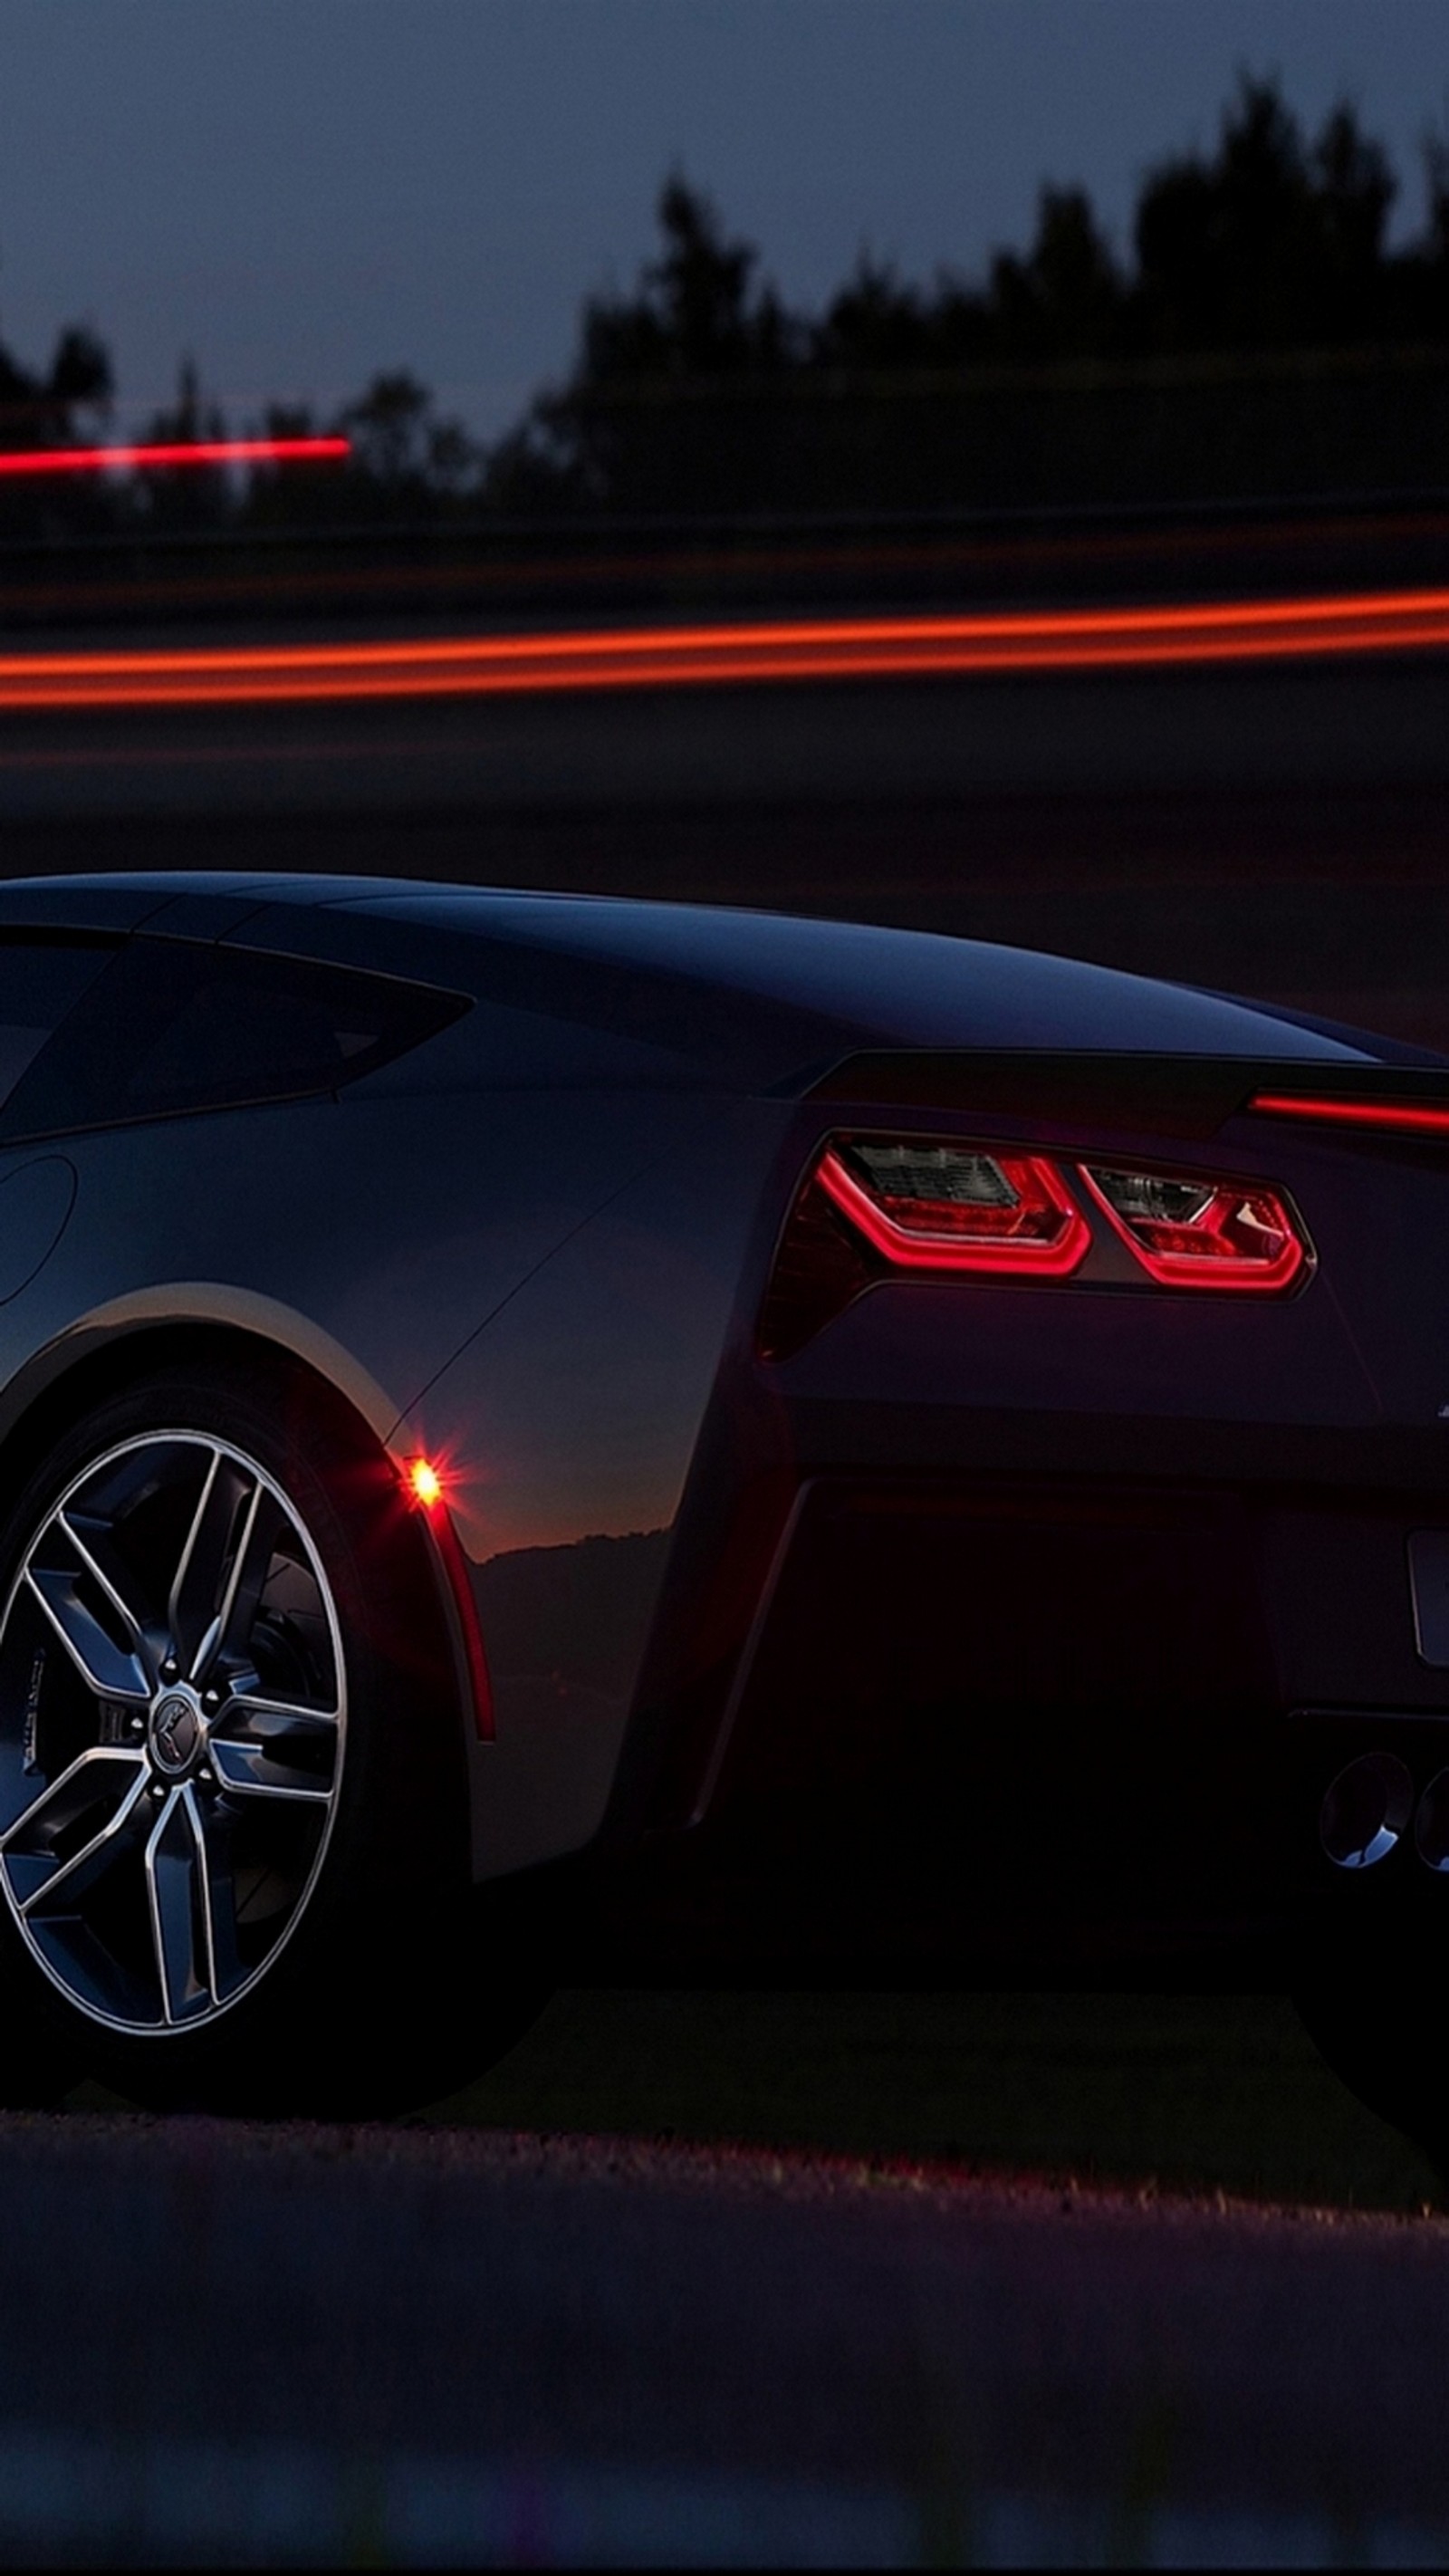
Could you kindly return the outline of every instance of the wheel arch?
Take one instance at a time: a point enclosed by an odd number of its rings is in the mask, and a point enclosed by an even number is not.
[[[85,1389],[81,1405],[133,1380],[141,1347],[148,1367],[194,1356],[251,1358],[263,1365],[295,1367],[344,1408],[384,1450],[402,1409],[339,1341],[290,1306],[250,1291],[184,1281],[140,1290],[112,1299],[69,1324],[25,1359],[0,1395],[0,1461],[21,1425],[53,1400],[64,1411],[60,1388]]]

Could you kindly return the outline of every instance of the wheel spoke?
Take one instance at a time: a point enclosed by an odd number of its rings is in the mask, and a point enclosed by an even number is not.
[[[249,1796],[302,1801],[325,1806],[332,1794],[332,1784],[278,1757],[279,1749],[275,1737],[259,1744],[240,1739],[212,1737],[208,1750],[218,1780],[232,1793]]]
[[[0,1851],[5,1851],[33,1833],[54,1835],[62,1831],[95,1800],[101,1769],[111,1768],[126,1776],[144,1765],[142,1752],[112,1747],[89,1747],[76,1756],[54,1780],[46,1785],[0,1836]]]
[[[113,1570],[103,1562],[102,1551],[109,1524],[87,1519],[82,1514],[61,1510],[55,1519],[85,1568],[119,1616],[128,1637],[132,1653],[143,1666],[148,1662],[146,1625],[141,1609],[128,1598],[120,1569]]]
[[[214,1626],[199,1649],[195,1668],[198,1679],[219,1653],[241,1653],[250,1634],[279,1535],[287,1521],[275,1497],[259,1484],[250,1500],[223,1599],[219,1602]]]
[[[131,1774],[129,1785],[105,1824],[18,1903],[22,1916],[44,1916],[53,1910],[57,1896],[64,1891],[67,1912],[135,1839],[144,1821],[144,1811],[138,1814],[146,1786],[146,1769],[139,1757],[107,1753],[99,1758],[108,1767],[122,1767]],[[84,1786],[78,1776],[93,1758],[84,1754],[41,1799],[37,1800],[5,1838],[7,1855],[23,1827],[54,1837],[95,1802],[95,1788]]]
[[[53,1781],[43,1788],[0,1837],[0,1852],[22,1844],[32,1836],[54,1838],[81,1815],[101,1791],[101,1774],[110,1769],[124,1779],[144,1767],[144,1756],[138,1751],[109,1747],[91,1747],[80,1752]]]
[[[145,1847],[145,1870],[156,1965],[165,2019],[169,2025],[191,2019],[216,2002],[205,1842],[190,1785],[171,1792]]]
[[[247,1738],[270,1738],[292,1732],[322,1734],[336,1730],[340,1721],[337,1707],[321,1708],[305,1702],[289,1701],[250,1690],[231,1693],[220,1723],[229,1738],[240,1720]]]
[[[183,1671],[193,1672],[214,1641],[218,1610],[227,1590],[239,1510],[254,1511],[260,1480],[244,1474],[220,1449],[215,1449],[171,1585],[167,1614],[172,1641]]]
[[[99,1698],[145,1701],[150,1693],[149,1677],[137,1655],[120,1649],[80,1598],[76,1572],[26,1565],[24,1581],[52,1625],[90,1691]]]
[[[236,1905],[228,1833],[219,1825],[214,1806],[199,1799],[193,1784],[184,1793],[196,1843],[198,1871],[211,1992],[215,2001],[222,2001],[240,1981],[243,1971],[238,1954]]]

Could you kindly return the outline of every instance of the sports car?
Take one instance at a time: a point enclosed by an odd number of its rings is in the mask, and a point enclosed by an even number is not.
[[[1369,2099],[1430,2135],[1438,2083],[1419,2013],[1438,1985],[1449,1850],[1449,1058],[1241,1000],[970,940],[725,909],[354,879],[198,874],[14,880],[0,887],[0,1955],[8,2099],[41,2099],[87,2072],[140,2102],[347,2108],[437,2096],[510,2044],[557,1973],[906,1978],[988,1972],[1204,1974],[1203,1961],[1286,1961],[1319,2039]]]

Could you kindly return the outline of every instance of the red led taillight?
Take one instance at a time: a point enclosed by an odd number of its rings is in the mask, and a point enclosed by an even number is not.
[[[870,1288],[891,1277],[1078,1281],[1083,1290],[1121,1288],[1121,1262],[1101,1240],[1104,1226],[1127,1247],[1140,1270],[1159,1288],[1283,1295],[1310,1274],[1315,1256],[1301,1221],[1280,1189],[1254,1181],[1069,1162],[1066,1157],[929,1137],[831,1136],[797,1196],[779,1245],[759,1318],[758,1347],[767,1359],[787,1359]]]
[[[1289,1208],[1276,1190],[1256,1185],[1081,1165],[1082,1177],[1117,1234],[1154,1279],[1168,1286],[1266,1293],[1285,1290],[1300,1276],[1310,1253]]]
[[[1255,1095],[1249,1105],[1256,1113],[1313,1120],[1346,1126],[1401,1132],[1408,1135],[1449,1136],[1449,1106],[1392,1099],[1371,1100],[1262,1093]]]
[[[918,1139],[834,1139],[817,1168],[818,1184],[858,1233],[894,1267],[923,1271],[1064,1278],[1078,1267],[1091,1242],[1089,1225],[1054,1167],[1039,1157],[992,1152],[970,1145]]]

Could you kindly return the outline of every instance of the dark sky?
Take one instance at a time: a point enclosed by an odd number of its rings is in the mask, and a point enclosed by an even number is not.
[[[758,241],[787,300],[814,304],[867,244],[911,273],[978,267],[993,244],[1024,237],[1041,180],[1083,181],[1119,227],[1142,169],[1167,150],[1210,140],[1238,66],[1281,73],[1291,101],[1314,122],[1345,92],[1389,145],[1406,183],[1396,228],[1414,229],[1423,206],[1418,140],[1449,109],[1449,0],[4,0],[0,10],[0,333],[23,359],[42,359],[63,319],[90,318],[117,356],[125,424],[170,393],[183,349],[237,416],[272,394],[339,402],[381,365],[410,364],[484,432],[502,427],[569,354],[580,296],[593,284],[630,281],[651,246],[653,197],[672,161],[715,196],[731,225]]]

